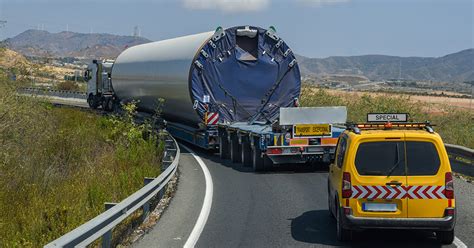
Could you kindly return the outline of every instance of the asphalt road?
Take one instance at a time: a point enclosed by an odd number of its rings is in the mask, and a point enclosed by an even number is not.
[[[220,160],[216,155],[194,148],[211,173],[214,189],[211,210],[206,223],[195,247],[310,247],[343,246],[368,247],[441,247],[433,234],[425,231],[371,230],[355,233],[353,242],[343,243],[337,241],[335,222],[329,215],[327,208],[327,195],[326,188],[327,172],[301,167],[284,167],[265,173],[254,173],[249,169],[225,160]],[[156,227],[134,246],[139,247],[183,247],[197,219],[202,206],[205,192],[204,175],[196,161],[184,151],[179,167],[180,176],[176,195]],[[474,185],[457,179],[455,180],[458,217],[456,228],[456,236],[467,246],[474,246],[474,220]],[[453,244],[445,247],[457,247]]]

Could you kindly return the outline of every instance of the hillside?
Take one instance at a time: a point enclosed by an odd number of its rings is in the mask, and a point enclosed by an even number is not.
[[[16,52],[9,49],[1,48],[0,49],[0,68],[5,69],[10,69],[14,67],[31,67],[31,63],[22,55]]]
[[[45,57],[74,57],[97,58],[114,58],[122,51],[126,48],[132,46],[149,42],[150,40],[140,37],[112,35],[113,34],[96,34],[98,33],[89,34],[70,32],[51,33],[46,31],[32,30],[28,30],[12,38],[6,39],[5,42],[10,49],[21,53],[26,56]]]
[[[453,82],[457,82],[470,81],[474,80],[474,49],[468,49],[441,57],[405,57],[378,55],[350,56],[349,57],[337,56],[320,59],[321,58],[309,58],[302,56],[298,56],[299,64],[303,75],[320,77],[326,75],[334,74],[345,75],[357,75],[364,76],[372,80],[391,79],[397,79],[401,76],[402,79],[417,80],[425,80]]]

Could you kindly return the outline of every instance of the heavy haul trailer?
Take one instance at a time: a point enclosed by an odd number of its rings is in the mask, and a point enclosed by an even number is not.
[[[277,131],[283,128],[288,128],[293,125],[280,126],[279,121],[280,109],[297,106],[301,86],[299,69],[294,54],[284,41],[277,36],[274,28],[265,29],[249,26],[241,26],[224,29],[219,28],[215,31],[144,44],[128,48],[117,57],[112,69],[112,82],[115,96],[122,101],[138,100],[139,110],[152,112],[156,109],[158,97],[166,100],[161,113],[167,121],[167,130],[177,138],[207,149],[219,149],[223,151],[222,156],[226,157],[223,149],[227,145],[222,137],[236,130],[236,134],[247,132],[259,138],[260,146],[252,146],[259,155],[256,159],[255,169],[261,168],[259,162],[267,156],[276,163],[280,163],[284,154],[267,154],[273,151],[268,144],[268,140],[286,133]],[[326,153],[335,153],[329,148],[335,145],[318,143],[313,138],[307,145],[302,144],[289,150],[300,149],[306,151],[306,146],[314,145],[327,146]],[[293,137],[286,137],[280,147],[294,145],[284,142],[297,139]],[[249,150],[244,147],[242,155],[245,162],[245,153]],[[300,153],[298,161],[308,158]]]
[[[222,124],[218,124],[219,136],[219,151],[221,158],[228,158],[237,163],[252,166],[254,170],[265,170],[275,164],[289,164],[315,162],[328,163],[334,159],[336,146],[339,135],[344,131],[344,127],[340,124],[346,122],[347,112],[345,107],[336,107],[302,108],[293,107],[291,108],[280,108],[280,114],[279,121],[270,125],[265,123],[253,123],[253,124],[238,122],[230,125]]]

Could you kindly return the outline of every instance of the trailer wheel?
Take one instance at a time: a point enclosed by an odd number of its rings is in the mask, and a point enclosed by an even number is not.
[[[230,145],[230,157],[232,162],[235,163],[239,163],[241,162],[241,158],[240,145],[238,141],[238,136],[237,132],[232,132],[230,138],[231,136]]]
[[[113,102],[111,111],[114,112],[119,112],[121,110],[120,101],[117,99],[111,101]]]
[[[265,171],[271,170],[273,167],[273,161],[266,155],[264,155],[263,158],[263,167]]]
[[[102,98],[101,102],[101,106],[103,111],[109,111],[107,110],[108,102],[108,98]]]
[[[114,110],[114,106],[115,102],[112,98],[108,98],[107,103],[107,111],[112,111]]]
[[[242,137],[241,152],[241,160],[243,165],[246,166],[251,166],[252,164],[252,152],[250,144],[250,141],[248,136],[244,136]]]
[[[264,167],[263,168],[264,163],[263,159],[261,156],[261,150],[256,146],[258,145],[254,145],[251,150],[252,150],[252,166],[254,171],[262,171]]]
[[[229,157],[229,143],[227,137],[228,134],[224,128],[219,128],[218,133],[219,131],[219,150],[220,158],[223,159],[228,159]]]

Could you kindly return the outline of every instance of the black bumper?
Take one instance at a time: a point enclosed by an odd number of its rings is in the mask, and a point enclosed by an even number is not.
[[[384,218],[362,217],[356,217],[352,215],[343,215],[343,224],[345,228],[350,229],[375,229],[379,228],[394,229],[415,229],[441,231],[446,231],[453,230],[455,225],[455,216],[449,216],[441,218]]]

